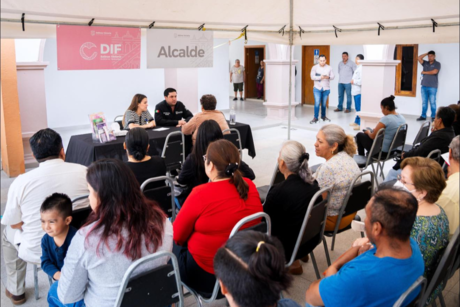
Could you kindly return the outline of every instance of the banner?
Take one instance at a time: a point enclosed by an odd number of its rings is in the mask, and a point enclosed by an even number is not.
[[[154,29],[147,30],[147,68],[185,68],[208,67],[213,67],[213,32],[204,31],[182,30],[174,30]]]
[[[56,31],[57,39],[57,48],[58,70],[89,70],[112,69],[140,69],[141,32],[140,28],[105,27],[89,26],[57,25]]]

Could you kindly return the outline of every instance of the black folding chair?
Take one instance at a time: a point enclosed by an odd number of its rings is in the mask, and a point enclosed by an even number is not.
[[[226,129],[222,131],[224,134],[224,139],[225,139],[233,143],[238,149],[239,150],[241,159],[242,159],[243,155],[243,150],[242,146],[241,137],[239,130],[235,128],[229,128],[231,129]],[[224,133],[229,132],[231,133],[226,134]]]
[[[376,184],[378,184],[377,180],[378,170],[378,165],[377,168],[377,173],[373,164],[375,162],[380,163],[384,138],[385,131],[384,127],[378,131],[378,132],[374,140],[370,150],[366,155],[354,155],[354,159],[358,166],[361,170],[365,170],[370,164],[375,176]]]
[[[122,121],[123,121],[123,117],[124,117],[123,115],[119,115],[114,118],[114,122],[118,123],[120,127],[120,130],[123,130],[124,129]]]
[[[269,185],[262,186],[257,188],[262,203],[264,203],[267,195],[272,186],[276,184],[284,181],[285,179],[284,175],[279,171],[279,167],[277,162],[271,179]]]
[[[427,155],[427,158],[432,159],[438,162],[439,164],[440,162],[441,156],[442,154],[440,149],[436,149],[432,151]]]
[[[165,159],[166,169],[169,174],[172,170],[179,170],[182,166],[185,161],[185,139],[183,133],[179,131],[175,131],[168,134],[165,141],[161,157]],[[179,135],[179,141],[174,137]],[[171,140],[172,137],[177,140]]]
[[[425,293],[422,300],[424,305],[428,300],[432,294],[438,287],[442,283],[446,286],[448,279],[453,275],[456,264],[458,269],[458,265],[459,239],[459,229],[458,226],[455,232],[444,252],[434,273],[428,285]],[[442,292],[439,292],[438,298],[440,302],[442,307],[446,307]],[[436,306],[435,298],[432,303],[433,306]]]
[[[395,303],[392,307],[400,307],[404,306],[411,307],[423,307],[424,305],[422,301],[422,298],[426,289],[427,281],[423,276],[420,276],[400,297]],[[419,292],[415,299],[409,304],[407,305],[406,306],[405,302],[409,295],[416,290],[419,290]]]
[[[408,124],[403,124],[398,127],[398,128],[394,136],[388,151],[387,156],[382,159],[378,159],[380,160],[377,165],[377,173],[380,166],[381,170],[380,176],[381,175],[384,180],[385,178],[384,173],[383,168],[384,170],[384,165],[386,161],[391,160],[400,155],[400,151],[397,150],[397,148],[402,147],[402,152],[404,152],[405,143],[407,134],[408,126]]]
[[[173,304],[177,304],[181,307],[184,307],[184,298],[177,259],[173,253],[166,251],[160,251],[137,260],[129,266],[123,277],[116,301],[115,307],[128,307],[132,306],[141,307],[164,307]],[[136,276],[133,276],[136,269],[151,261],[164,257],[170,257],[172,264],[164,264],[151,270],[142,273]]]
[[[334,251],[335,239],[337,234],[345,231],[351,229],[351,224],[344,228],[339,230],[339,226],[343,217],[354,213],[365,208],[365,207],[374,194],[374,173],[370,171],[365,171],[355,177],[349,187],[340,209],[337,221],[335,226],[334,231],[325,231],[324,235],[328,237],[332,237],[331,251]],[[355,183],[365,175],[370,175],[370,181],[364,181],[359,183]]]
[[[175,195],[175,187],[174,183],[172,179],[166,176],[161,176],[157,177],[151,178],[143,182],[141,186],[141,190],[145,196],[149,199],[156,201],[168,217],[170,217],[172,222],[174,221],[176,216]],[[166,182],[169,184],[151,189],[145,189],[149,184],[153,182],[162,182]]]
[[[404,144],[404,147],[405,151],[409,151],[413,148],[420,144],[423,139],[427,137],[430,131],[431,121],[425,121],[421,126],[412,144]],[[400,148],[398,148],[398,150],[402,151],[402,147]]]
[[[255,220],[263,218],[265,219],[265,225],[263,232],[270,236],[271,234],[271,222],[270,218],[267,214],[263,212],[259,212],[246,217],[240,220],[233,228],[230,234],[229,238],[236,234],[246,224]],[[219,282],[216,278],[216,281],[211,297],[205,298],[194,290],[189,287],[183,283],[182,284],[189,292],[189,294],[185,296],[193,295],[195,298],[199,307],[202,307],[204,301],[207,305],[211,303],[217,299],[222,298],[220,291],[220,287]],[[257,225],[251,227],[243,229],[242,231],[249,230],[254,230],[258,231]]]
[[[72,211],[72,220],[70,224],[72,226],[76,228],[76,229],[80,229],[85,223],[88,217],[91,213],[93,209],[89,206],[82,208],[76,209]],[[84,199],[87,199],[89,195],[83,195],[72,199],[72,204]]]
[[[326,187],[315,193],[309,204],[294,248],[289,261],[286,265],[288,267],[292,265],[294,261],[303,257],[309,254],[312,260],[317,279],[321,279],[321,278],[313,251],[322,241],[325,247],[327,261],[330,267],[330,258],[327,250],[327,246],[324,237],[324,232],[327,216],[327,208],[330,196],[331,187]],[[317,203],[317,199],[322,196],[323,193],[327,193],[327,197],[321,201]],[[298,255],[299,250],[302,246],[302,254]]]

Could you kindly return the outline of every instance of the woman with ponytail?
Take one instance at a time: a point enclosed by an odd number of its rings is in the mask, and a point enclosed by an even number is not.
[[[164,161],[161,157],[148,155],[148,151],[150,147],[149,142],[149,137],[146,131],[142,128],[131,128],[126,135],[125,141],[123,144],[124,148],[127,152],[128,160],[126,164],[133,172],[140,186],[146,180],[153,177],[164,176],[166,175],[166,166]],[[163,181],[162,182],[150,183],[147,187],[147,189],[155,188],[164,185]]]
[[[226,296],[228,303],[230,307],[300,307],[297,303],[289,299],[285,299],[279,300],[280,293],[288,289],[292,282],[292,278],[289,274],[285,266],[285,259],[283,250],[283,246],[277,238],[271,237],[263,233],[248,230],[239,232],[227,241],[224,247],[220,248],[217,252],[214,259],[214,268],[216,276],[219,281],[222,294]]]
[[[313,196],[319,189],[318,184],[313,177],[308,163],[309,159],[309,155],[306,151],[304,146],[296,141],[287,141],[283,145],[279,154],[278,161],[279,171],[285,176],[285,181],[275,185],[271,188],[266,198],[264,205],[264,211],[270,216],[272,223],[272,235],[278,237],[283,244],[286,259],[290,259],[309,204]],[[298,259],[290,268],[292,274],[299,275],[303,273],[303,269]],[[307,254],[302,253],[302,248],[300,248],[296,258],[307,256]]]
[[[205,171],[211,182],[195,187],[185,202],[174,223],[174,239],[175,243],[173,251],[178,259],[182,281],[203,295],[209,296],[212,292],[215,282],[213,259],[216,252],[228,239],[231,231],[238,221],[245,217],[263,210],[257,190],[252,181],[242,176],[239,166],[241,162],[238,149],[231,142],[222,139],[211,143],[208,147],[206,153],[203,157],[205,164]],[[250,227],[258,222],[254,222],[245,227]]]

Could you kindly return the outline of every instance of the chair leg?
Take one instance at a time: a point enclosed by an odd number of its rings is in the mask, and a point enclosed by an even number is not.
[[[328,250],[327,242],[325,238],[323,236],[323,243],[325,251],[326,258],[328,266],[331,266],[331,262]]]
[[[381,167],[381,176],[383,179],[384,181],[385,179],[384,170],[383,170],[385,162],[386,161],[383,161]]]
[[[34,277],[34,290],[35,300],[38,300],[39,298],[38,280],[38,268],[36,264],[33,265]]]
[[[336,235],[335,233],[332,238],[331,249],[332,252],[334,249]]]
[[[321,279],[321,278],[318,268],[315,258],[313,251],[310,254],[315,271],[316,275],[318,280]]]
[[[201,297],[199,296],[197,300],[198,305],[199,307],[203,307],[203,305]]]

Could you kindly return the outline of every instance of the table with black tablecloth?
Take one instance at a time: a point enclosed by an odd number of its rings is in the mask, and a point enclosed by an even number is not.
[[[123,142],[126,140],[124,136],[117,137],[117,139],[113,141],[105,143],[100,143],[97,141],[93,141],[91,133],[87,134],[77,135],[71,137],[66,152],[66,162],[76,163],[88,166],[94,161],[105,158],[116,158],[127,162],[127,157],[126,152],[123,147]],[[157,156],[161,155],[162,151],[167,135],[172,132],[181,130],[181,128],[168,126],[169,130],[157,131],[158,128],[150,129],[146,130],[149,136],[149,142],[150,146],[148,154],[153,156]],[[229,127],[239,129],[243,149],[247,149],[249,154],[253,159],[256,155],[252,133],[250,126],[246,124],[238,123]],[[192,146],[191,136],[185,136],[185,148],[186,156],[190,153]],[[180,136],[175,136],[169,139],[172,141],[179,140]]]

